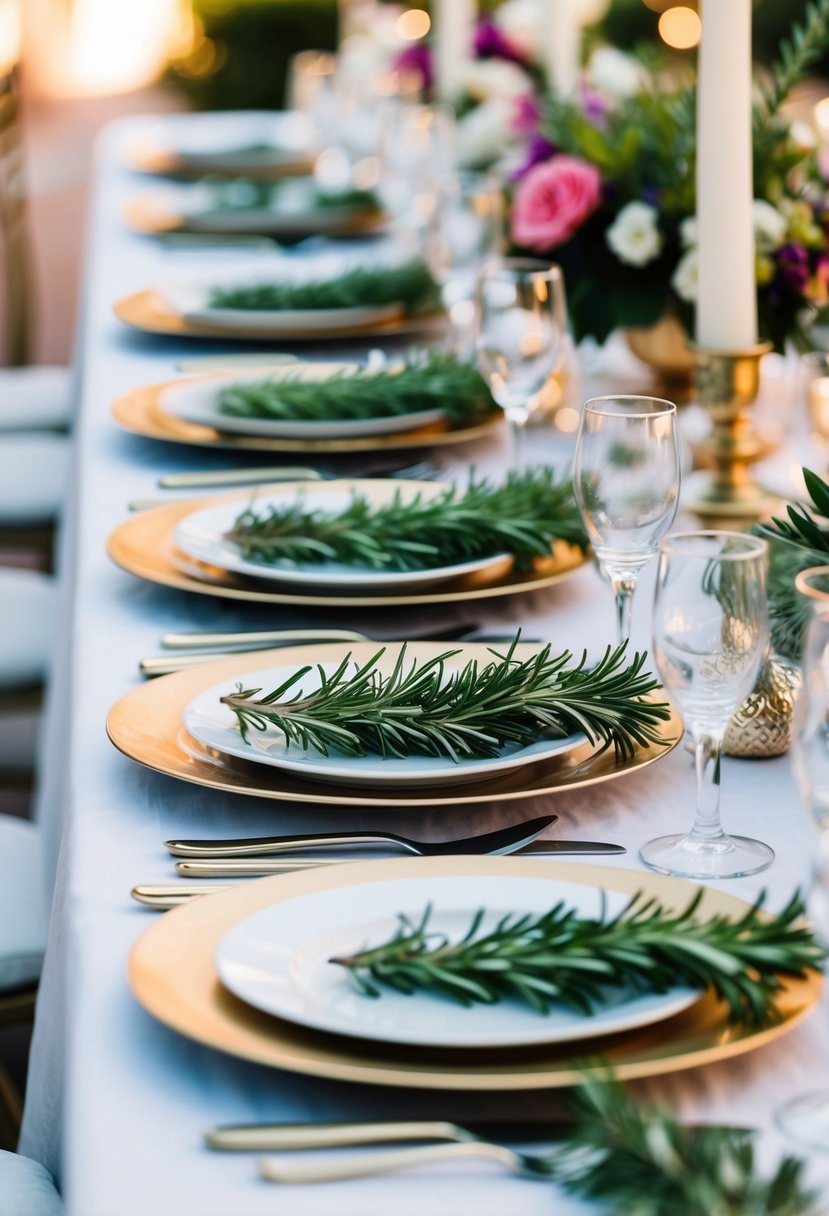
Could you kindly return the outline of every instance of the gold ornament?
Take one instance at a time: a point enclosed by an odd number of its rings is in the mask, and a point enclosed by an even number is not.
[[[742,758],[766,758],[786,753],[790,744],[794,703],[802,678],[799,668],[778,659],[768,658],[762,667],[755,687],[730,720],[725,733],[723,749],[726,755]]]

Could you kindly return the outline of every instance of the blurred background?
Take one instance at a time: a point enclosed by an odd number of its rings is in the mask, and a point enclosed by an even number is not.
[[[88,184],[96,132],[110,119],[127,114],[195,109],[280,108],[285,104],[287,75],[292,56],[304,49],[334,50],[341,37],[382,39],[412,48],[429,36],[428,3],[418,0],[417,7],[369,0],[157,0],[0,0],[0,62],[21,62],[26,188],[32,246],[37,325],[32,340],[32,359],[46,363],[69,362],[75,326]],[[695,0],[580,0],[588,8],[585,44],[608,42],[621,49],[657,53],[680,65],[693,57],[700,32]],[[754,21],[755,56],[760,65],[777,55],[781,39],[804,11],[808,0],[757,0]],[[824,91],[819,78],[829,76],[829,58],[817,66],[817,79],[803,103],[811,112]],[[499,5],[482,0],[482,13]]]

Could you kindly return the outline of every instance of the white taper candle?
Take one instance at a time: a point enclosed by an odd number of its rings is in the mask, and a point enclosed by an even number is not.
[[[578,81],[581,46],[581,30],[576,0],[543,0],[545,7],[545,39],[546,65],[551,86],[560,95],[567,96],[575,91]]]
[[[477,0],[437,0],[432,9],[435,26],[433,41],[436,88],[440,100],[454,101],[463,88],[466,64],[471,60],[477,4]]]
[[[697,202],[699,259],[696,340],[701,347],[720,350],[748,348],[757,342],[757,316],[753,225],[751,0],[702,0],[702,33],[699,57],[697,111]]]

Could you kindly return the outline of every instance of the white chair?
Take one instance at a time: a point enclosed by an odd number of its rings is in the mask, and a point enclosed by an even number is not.
[[[72,375],[70,369],[59,366],[25,366],[0,369],[0,436],[17,432],[68,431],[71,421],[72,399]]]
[[[34,766],[36,719],[52,656],[58,611],[57,583],[53,577],[34,571],[0,568],[0,776],[5,784],[17,784],[21,775],[28,777]]]
[[[63,1206],[50,1174],[40,1163],[11,1152],[0,1151],[0,1212],[5,1216],[61,1216]]]

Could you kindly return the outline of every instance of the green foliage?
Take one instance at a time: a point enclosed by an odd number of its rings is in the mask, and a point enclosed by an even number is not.
[[[381,570],[410,571],[448,565],[506,552],[514,557],[517,569],[529,569],[535,557],[549,557],[556,538],[586,549],[587,540],[569,478],[557,479],[553,470],[543,469],[512,475],[500,486],[472,477],[465,491],[452,486],[430,497],[421,492],[406,500],[400,489],[386,505],[373,505],[369,499],[355,492],[348,507],[335,514],[305,509],[301,495],[294,504],[257,510],[253,504],[240,515],[226,538],[236,545],[247,559],[268,564],[285,561],[309,563],[329,560]]]
[[[212,288],[209,298],[211,307],[256,310],[330,309],[401,304],[409,314],[429,313],[440,307],[440,294],[438,286],[424,263],[415,260],[398,266],[358,267],[328,279],[296,281],[288,280],[227,287],[219,286]]]
[[[568,1191],[599,1204],[601,1212],[639,1216],[815,1216],[824,1210],[815,1191],[805,1187],[803,1163],[790,1156],[784,1158],[774,1175],[768,1179],[757,1174],[750,1132],[721,1126],[683,1127],[671,1110],[636,1104],[617,1081],[611,1080],[588,1080],[577,1092],[575,1103],[576,1126],[573,1133],[552,1160],[551,1178]]]
[[[429,931],[430,905],[417,923],[402,914],[392,939],[348,957],[329,960],[347,968],[361,994],[379,998],[382,985],[409,994],[426,990],[437,991],[464,1005],[493,1004],[506,997],[521,999],[543,1014],[561,1004],[589,1017],[606,1000],[611,989],[663,993],[679,983],[703,990],[710,985],[728,1007],[730,1020],[758,1026],[774,1020],[782,976],[801,976],[824,965],[825,951],[803,921],[804,906],[797,893],[778,916],[760,916],[762,898],[736,921],[719,914],[702,919],[695,915],[703,893],[701,888],[681,912],[671,912],[656,899],[636,894],[619,914],[609,917],[604,906],[596,918],[582,916],[561,901],[543,915],[504,915],[492,930],[479,932],[486,910],[479,910],[462,939],[453,942],[445,934]]]
[[[403,368],[375,371],[365,370],[340,372],[328,380],[309,381],[293,376],[236,383],[221,391],[219,402],[220,412],[237,417],[277,420],[339,421],[399,416],[439,407],[454,425],[467,425],[485,418],[496,409],[488,387],[475,367],[450,353],[435,351],[411,352]]]
[[[770,523],[756,525],[752,532],[770,541],[770,553],[768,591],[771,638],[774,649],[784,657],[799,660],[802,650],[803,638],[811,613],[809,601],[797,592],[794,581],[797,574],[810,567],[829,564],[829,484],[811,470],[804,468],[803,473],[812,506],[788,505],[786,519],[773,517]]]
[[[245,742],[250,731],[276,727],[290,744],[328,756],[330,749],[349,756],[378,755],[391,758],[419,754],[458,759],[496,757],[507,744],[524,748],[545,732],[561,738],[582,731],[603,750],[612,745],[619,761],[632,757],[637,746],[665,746],[658,724],[671,718],[668,704],[646,699],[660,685],[643,667],[647,655],[638,653],[626,664],[626,645],[608,649],[599,664],[589,668],[585,655],[574,665],[569,651],[553,657],[549,643],[526,661],[514,657],[519,634],[503,656],[492,650],[493,660],[482,664],[473,659],[457,670],[448,665],[461,650],[448,651],[422,663],[407,660],[404,644],[389,676],[377,670],[385,647],[359,667],[348,654],[331,675],[318,665],[320,688],[304,695],[300,682],[313,667],[304,667],[271,692],[260,697],[261,689],[239,689],[221,699],[236,715]]]
[[[210,195],[210,210],[222,210],[240,212],[255,210],[280,210],[280,196],[291,192],[295,183],[260,181],[250,178],[224,180],[212,177],[204,180]],[[322,191],[309,179],[307,205],[309,210],[325,210],[339,208],[350,208],[370,210],[380,210],[381,204],[376,194],[369,190],[346,188],[335,191]]]

